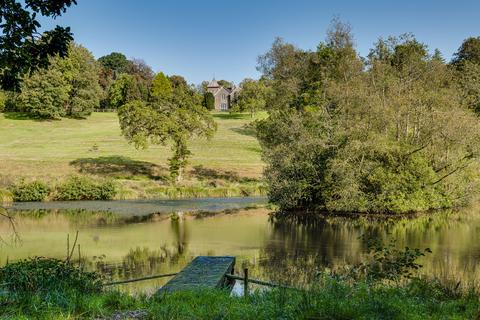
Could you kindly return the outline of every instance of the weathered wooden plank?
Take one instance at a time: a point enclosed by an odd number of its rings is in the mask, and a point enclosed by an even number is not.
[[[232,274],[235,263],[235,257],[229,256],[219,256],[215,257],[205,256],[198,256],[188,265],[157,292],[168,292],[188,290],[203,288],[220,288],[231,287],[233,280],[226,277],[227,274]]]

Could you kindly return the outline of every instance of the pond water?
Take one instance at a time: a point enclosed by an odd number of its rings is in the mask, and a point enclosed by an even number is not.
[[[145,210],[139,217],[137,207],[131,212],[118,213],[111,211],[92,210],[91,203],[86,203],[87,210],[81,208],[81,203],[77,202],[75,209],[29,208],[18,206],[10,214],[14,216],[19,240],[13,237],[11,226],[6,219],[0,219],[0,234],[4,242],[0,245],[0,264],[33,256],[65,258],[67,249],[67,234],[69,234],[71,245],[78,229],[81,263],[87,268],[100,271],[112,279],[125,279],[179,271],[197,255],[233,255],[237,257],[237,270],[248,265],[251,277],[288,284],[302,285],[311,281],[317,271],[325,267],[338,268],[346,264],[358,264],[365,256],[366,244],[360,235],[369,234],[384,240],[396,239],[398,247],[429,248],[433,251],[422,259],[422,273],[437,277],[444,281],[460,281],[465,284],[480,280],[480,210],[471,209],[458,212],[443,212],[415,218],[389,219],[355,218],[329,218],[306,225],[271,221],[267,209],[240,210],[212,215],[205,215],[173,217],[169,214],[147,214],[163,210]],[[168,280],[162,279],[121,286],[124,290],[152,292]],[[253,198],[242,206],[251,206],[256,202]],[[78,253],[75,249],[74,259],[78,260]],[[179,211],[188,211],[185,205]],[[262,204],[265,199],[256,199]],[[236,208],[243,207],[237,203]]]

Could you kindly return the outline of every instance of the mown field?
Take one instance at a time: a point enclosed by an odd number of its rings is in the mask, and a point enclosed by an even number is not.
[[[121,136],[117,115],[113,113],[95,113],[86,120],[64,119],[57,121],[41,121],[29,118],[19,113],[0,114],[0,187],[18,181],[23,178],[53,181],[75,174],[114,178],[129,188],[137,190],[136,194],[131,194],[126,198],[136,198],[141,189],[152,188],[168,184],[167,160],[171,155],[170,146],[152,146],[145,150],[137,150]],[[261,176],[263,165],[260,154],[260,147],[251,129],[246,127],[253,119],[247,114],[214,113],[214,117],[219,129],[211,140],[195,139],[191,141],[190,147],[193,152],[183,186],[208,186],[214,188],[234,183],[239,184],[258,180]],[[257,118],[266,116],[260,113]]]

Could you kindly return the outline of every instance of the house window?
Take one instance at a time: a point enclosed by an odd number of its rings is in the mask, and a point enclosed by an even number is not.
[[[226,100],[226,94],[222,94],[222,100]]]
[[[226,103],[222,103],[221,106],[221,110],[227,110],[228,108],[227,109],[227,104]]]

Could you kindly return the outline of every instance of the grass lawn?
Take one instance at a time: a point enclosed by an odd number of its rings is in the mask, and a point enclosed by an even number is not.
[[[54,181],[72,174],[85,174],[97,176],[106,176],[125,181],[154,181],[158,184],[168,178],[167,161],[171,154],[170,146],[152,146],[146,150],[137,150],[122,137],[116,113],[95,113],[86,120],[65,119],[58,121],[40,121],[31,119],[19,113],[0,114],[0,186],[17,181],[22,178]],[[204,180],[228,181],[247,179],[260,179],[263,168],[260,153],[260,147],[252,131],[244,126],[253,120],[248,114],[213,113],[219,128],[212,140],[194,139],[189,145],[193,153],[186,177],[186,183],[191,185]],[[260,113],[257,118],[266,116]]]

